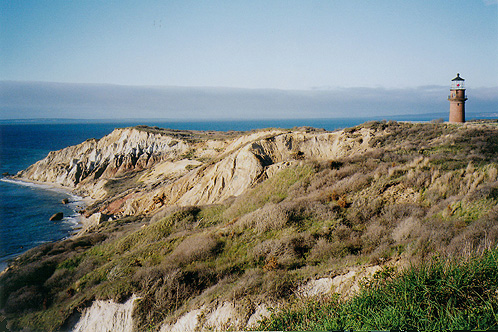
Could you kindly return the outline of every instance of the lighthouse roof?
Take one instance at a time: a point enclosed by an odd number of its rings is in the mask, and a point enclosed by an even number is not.
[[[464,81],[464,79],[460,77],[460,75],[458,72],[457,75],[454,79],[451,80],[454,81]]]

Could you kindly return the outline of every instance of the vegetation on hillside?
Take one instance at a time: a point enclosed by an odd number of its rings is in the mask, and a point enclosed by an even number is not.
[[[475,256],[469,256],[463,261],[436,256],[420,265],[398,273],[394,268],[386,268],[378,273],[366,284],[358,295],[348,301],[341,301],[337,296],[325,301],[296,301],[283,310],[264,320],[256,330],[311,331],[340,330],[363,330],[396,329],[426,331],[447,330],[471,330],[496,329],[498,325],[497,313],[498,309],[498,249],[492,249]]]
[[[79,237],[42,245],[19,257],[0,278],[0,308],[14,328],[52,331],[68,323],[75,313],[97,299],[125,300],[134,293],[141,296],[134,314],[139,328],[154,330],[165,320],[171,321],[188,310],[217,301],[230,300],[249,310],[259,303],[281,303],[285,311],[262,324],[264,329],[330,329],[455,328],[459,326],[486,328],[495,326],[497,280],[495,247],[498,241],[498,128],[495,123],[469,126],[443,124],[373,123],[361,125],[386,133],[370,142],[372,149],[369,153],[326,161],[300,160],[239,196],[219,205],[181,208],[167,207],[150,217],[133,216],[100,224],[94,232]],[[380,265],[385,267],[356,298],[346,301],[337,296],[304,304],[296,302],[295,289],[307,280],[340,274],[357,265]],[[344,135],[361,139],[355,126],[344,131]],[[412,264],[415,268],[404,272],[393,267]],[[445,257],[464,259],[465,263],[446,262]],[[371,303],[381,303],[378,310]],[[484,253],[475,260],[476,253]]]

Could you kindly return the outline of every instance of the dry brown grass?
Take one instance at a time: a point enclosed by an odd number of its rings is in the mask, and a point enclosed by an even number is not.
[[[215,239],[214,235],[208,234],[201,234],[197,235],[191,236],[183,240],[173,251],[169,256],[169,261],[178,266],[185,265],[197,260],[203,260],[216,254],[221,248],[222,243]]]
[[[238,225],[243,228],[253,228],[256,232],[261,233],[272,230],[279,230],[283,228],[286,224],[289,218],[288,211],[279,204],[267,203],[265,206],[257,210],[242,216],[238,222]]]

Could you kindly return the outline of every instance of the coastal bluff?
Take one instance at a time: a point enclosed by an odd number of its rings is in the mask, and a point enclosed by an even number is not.
[[[119,217],[144,213],[151,213],[164,206],[174,205],[183,206],[215,204],[239,195],[259,182],[269,178],[280,170],[305,160],[329,160],[361,153],[372,149],[369,143],[372,138],[387,135],[382,131],[364,128],[352,133],[342,131],[328,132],[311,128],[281,129],[268,129],[249,132],[181,131],[141,126],[116,130],[99,140],[89,139],[81,144],[50,152],[48,156],[16,175],[17,179],[58,185],[98,201],[97,205],[87,212],[87,216],[97,211]]]
[[[352,317],[357,329],[417,329],[418,325],[395,326],[396,322],[418,322],[423,320],[398,319],[404,310],[386,308],[385,325],[368,325],[379,312],[376,307],[409,299],[415,307],[425,308],[419,299],[447,312],[465,315],[463,330],[480,328],[481,316],[465,316],[468,308],[495,320],[494,307],[480,294],[487,293],[494,302],[498,293],[497,268],[484,269],[481,280],[466,275],[458,280],[477,280],[474,285],[463,285],[460,292],[432,292],[433,278],[415,278],[423,284],[381,303],[377,301],[358,302],[358,298],[383,293],[407,273],[451,256],[455,262],[473,263],[476,257],[494,257],[498,241],[498,121],[476,121],[463,124],[374,121],[332,132],[308,127],[288,129],[271,128],[244,132],[190,131],[141,126],[117,129],[99,140],[93,139],[56,151],[14,176],[18,179],[60,186],[92,201],[80,212],[85,216],[84,227],[75,236],[35,247],[9,263],[9,267],[0,274],[0,315],[13,331],[97,331],[104,327],[112,331],[297,330],[306,330],[323,322]],[[357,302],[369,312],[361,317],[347,308]],[[435,273],[443,280],[450,269],[442,268]],[[305,313],[313,307],[326,319]],[[347,329],[348,324],[320,330]],[[449,302],[460,304],[451,310],[445,310]],[[290,316],[297,325],[284,325]],[[421,298],[419,289],[428,289]],[[460,273],[474,273],[475,268]]]

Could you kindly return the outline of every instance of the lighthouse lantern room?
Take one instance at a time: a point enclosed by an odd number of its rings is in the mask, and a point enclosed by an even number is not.
[[[464,81],[466,81],[462,78],[461,78],[459,73],[457,73],[457,76],[453,79],[452,80],[451,87],[452,91],[454,89],[464,89]]]

